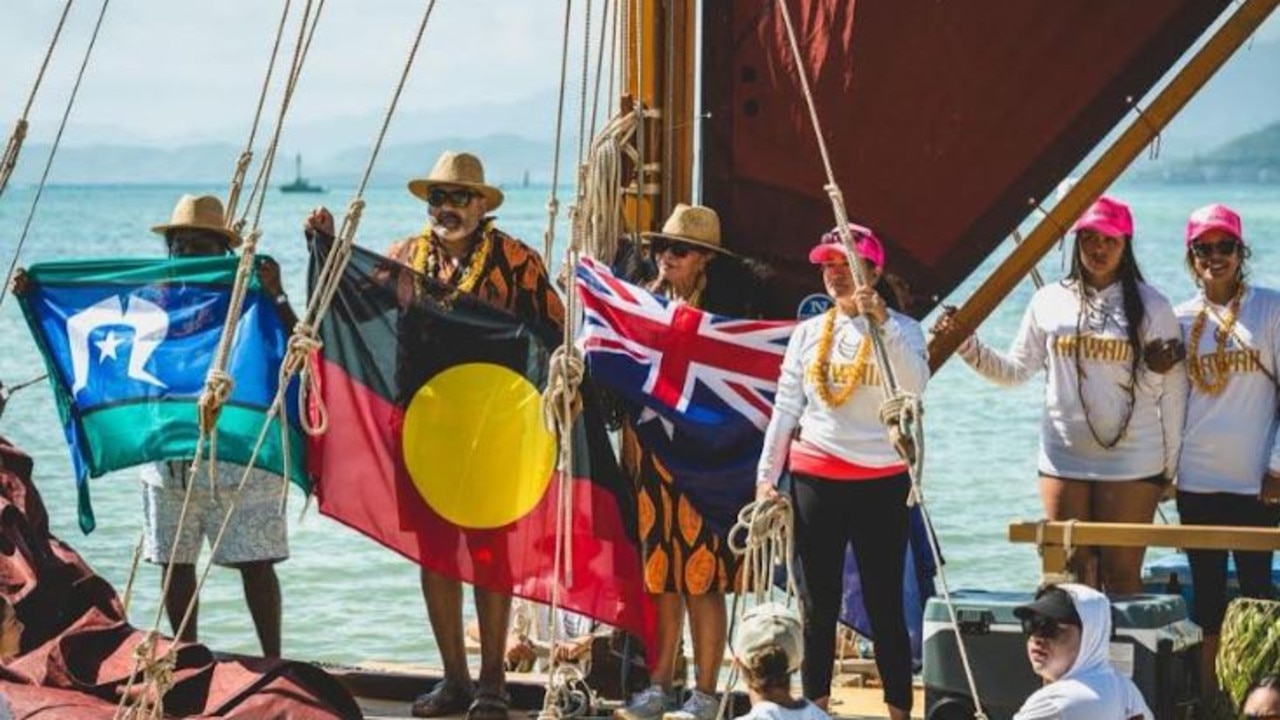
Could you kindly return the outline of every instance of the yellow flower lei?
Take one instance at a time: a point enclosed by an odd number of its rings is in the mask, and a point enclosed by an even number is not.
[[[807,378],[814,385],[819,398],[826,406],[832,409],[838,408],[849,400],[857,389],[859,381],[863,376],[870,356],[871,344],[868,337],[864,336],[856,352],[848,384],[834,394],[829,386],[828,380],[837,309],[833,308],[827,311],[822,334],[819,340],[815,358],[807,371]]]
[[[481,235],[471,253],[466,270],[455,286],[459,292],[471,293],[480,280],[486,266],[493,245],[492,236],[494,225],[493,220],[485,220],[481,228]],[[428,225],[420,236],[415,239],[411,266],[417,272],[434,280],[439,280],[440,259],[438,247],[433,243],[430,225]]]
[[[1215,333],[1216,345],[1211,366],[1214,375],[1212,379],[1205,378],[1202,366],[1198,359],[1198,351],[1207,320],[1209,307],[1207,299],[1192,325],[1189,342],[1190,350],[1196,354],[1188,364],[1188,374],[1194,386],[1206,395],[1215,396],[1220,394],[1225,388],[1230,377],[1225,370],[1225,353],[1228,340],[1232,335],[1245,290],[1245,284],[1241,282],[1230,303],[1225,317],[1221,318],[1221,325]]]

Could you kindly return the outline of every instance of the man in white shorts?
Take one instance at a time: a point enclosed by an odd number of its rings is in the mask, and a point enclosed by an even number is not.
[[[190,459],[177,459],[145,466],[141,472],[144,489],[145,525],[145,559],[166,569],[173,562],[173,579],[164,606],[175,633],[196,593],[195,565],[206,538],[212,547],[245,468],[232,463],[218,462],[213,482],[203,470],[197,477],[189,477]],[[283,503],[286,490],[285,479],[278,475],[255,469],[243,486],[223,539],[211,559],[216,564],[240,570],[247,604],[265,657],[281,656],[281,594],[274,564],[288,557],[287,532]],[[165,237],[170,257],[216,256],[233,253],[242,240],[224,224],[222,204],[215,196],[182,196],[169,223],[152,229]],[[258,272],[263,291],[276,302],[285,331],[290,333],[297,320],[281,287],[279,266],[269,260],[260,266]],[[197,640],[197,605],[179,639],[192,642]],[[191,488],[190,504],[180,532],[179,523],[188,484]]]

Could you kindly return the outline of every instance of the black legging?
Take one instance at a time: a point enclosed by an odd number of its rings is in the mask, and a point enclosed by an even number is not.
[[[796,518],[796,549],[805,585],[805,656],[802,669],[803,691],[807,698],[816,699],[830,695],[835,650],[836,626],[842,602],[843,572],[846,547],[851,541],[861,576],[864,601],[874,638],[875,658],[883,684],[885,702],[904,711],[912,708],[912,664],[909,638],[903,607],[903,579],[910,520],[906,504],[910,483],[906,473],[886,478],[862,481],[834,481],[793,473],[793,493]]]
[[[1275,528],[1280,521],[1280,506],[1264,504],[1254,496],[1229,493],[1202,493],[1178,491],[1177,504],[1181,521],[1184,525],[1226,525]],[[1227,550],[1187,550],[1193,585],[1192,619],[1209,635],[1219,635],[1227,606]],[[1243,597],[1265,599],[1273,598],[1271,575],[1272,553],[1234,551],[1239,585]]]

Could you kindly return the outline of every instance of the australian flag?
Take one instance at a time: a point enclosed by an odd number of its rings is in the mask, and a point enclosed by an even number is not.
[[[197,403],[222,334],[238,264],[237,257],[174,259],[135,259],[53,262],[34,265],[28,271],[29,285],[20,300],[28,325],[45,361],[73,461],[79,493],[81,529],[89,533],[95,524],[87,483],[88,478],[151,461],[193,459],[198,439]],[[247,465],[278,387],[278,371],[287,347],[287,336],[273,301],[262,292],[254,272],[246,295],[227,369],[236,384],[218,422],[218,459]],[[306,489],[302,438],[295,421],[290,422],[287,454],[275,419],[255,462],[258,467],[283,475]],[[296,387],[286,408],[296,408]]]
[[[578,291],[584,308],[584,326],[579,340],[593,377],[600,385],[642,408],[636,431],[671,472],[674,484],[691,499],[709,525],[726,534],[740,509],[754,499],[756,469],[772,408],[783,357],[795,323],[722,317],[662,298],[615,277],[605,265],[585,257],[576,269]],[[914,507],[903,598],[915,657],[918,665],[924,601],[933,594],[934,566],[922,513]],[[841,620],[863,635],[870,637],[857,566],[851,551],[847,553]]]
[[[781,363],[794,323],[722,317],[662,298],[614,277],[605,265],[583,258],[577,270],[579,293],[586,317],[580,341],[593,376],[602,385],[643,410],[637,422],[637,433],[670,472],[677,487],[686,493],[710,526],[726,534],[739,510],[754,498],[754,479],[764,431],[768,424]]]

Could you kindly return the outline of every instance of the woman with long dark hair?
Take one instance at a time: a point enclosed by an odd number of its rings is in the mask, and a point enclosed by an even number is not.
[[[1039,489],[1048,519],[1149,523],[1164,488],[1175,475],[1185,410],[1186,372],[1179,361],[1180,331],[1169,300],[1144,282],[1133,251],[1133,220],[1127,204],[1106,196],[1099,198],[1075,224],[1069,277],[1040,289],[1033,298],[1009,351],[1003,355],[970,336],[960,346],[959,353],[978,373],[1000,385],[1018,385],[1045,368],[1047,377],[1039,462]],[[1077,554],[1072,567],[1081,580],[1119,594],[1140,592],[1143,548],[1101,548],[1096,559]],[[951,316],[944,315],[933,329],[937,334],[957,331]]]
[[[1183,524],[1275,527],[1280,521],[1280,449],[1276,442],[1277,385],[1276,372],[1280,358],[1280,293],[1246,283],[1249,254],[1239,215],[1225,205],[1216,204],[1197,209],[1189,218],[1186,234],[1186,264],[1200,291],[1176,310],[1188,338],[1190,388],[1178,478],[1178,509]],[[1227,603],[1227,551],[1187,550],[1194,591],[1191,616],[1203,628],[1202,680],[1215,682],[1214,664]],[[1241,594],[1246,597],[1272,599],[1271,552],[1234,552]]]

